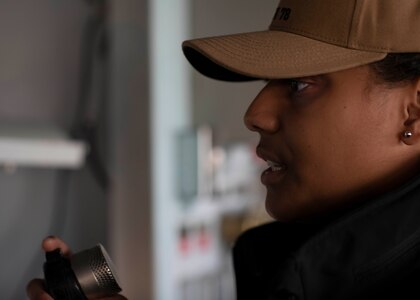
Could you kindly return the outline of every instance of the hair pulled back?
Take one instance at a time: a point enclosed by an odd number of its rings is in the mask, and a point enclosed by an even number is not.
[[[371,68],[376,76],[380,83],[390,84],[390,85],[407,83],[415,80],[420,77],[420,53],[391,53],[386,56],[383,60],[370,64]]]

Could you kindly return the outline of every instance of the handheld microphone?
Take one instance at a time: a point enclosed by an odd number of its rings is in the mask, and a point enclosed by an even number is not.
[[[113,264],[108,254],[102,245],[100,244],[92,248],[76,253],[69,259],[63,256],[60,249],[58,249],[46,253],[46,261],[44,264],[44,276],[48,293],[56,300],[85,300],[98,298],[115,295],[122,291],[117,278]]]

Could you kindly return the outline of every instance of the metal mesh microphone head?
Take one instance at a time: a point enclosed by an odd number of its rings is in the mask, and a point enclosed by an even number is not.
[[[115,269],[111,260],[104,247],[100,244],[90,249],[85,250],[75,254],[71,258],[71,262],[72,268],[83,291],[86,297],[89,299],[108,296],[116,294],[120,292],[121,288],[116,275]]]

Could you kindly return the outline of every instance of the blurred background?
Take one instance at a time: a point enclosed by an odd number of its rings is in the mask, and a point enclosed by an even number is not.
[[[264,166],[253,153],[258,137],[245,129],[241,117],[264,83],[224,83],[205,78],[190,67],[182,55],[181,44],[184,39],[267,29],[277,5],[278,0],[90,0],[0,0],[0,259],[0,299],[16,300],[25,299],[25,285],[32,277],[41,277],[44,258],[40,245],[43,238],[49,235],[59,235],[77,252],[101,242],[113,258],[126,296],[135,300],[234,300],[235,292],[230,250],[238,234],[248,228],[271,220],[264,211],[264,191],[258,180]]]

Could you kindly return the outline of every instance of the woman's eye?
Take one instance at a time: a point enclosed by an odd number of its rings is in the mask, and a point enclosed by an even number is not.
[[[298,93],[302,91],[309,86],[309,83],[297,80],[291,80],[290,82],[290,86],[293,93],[294,92]]]

